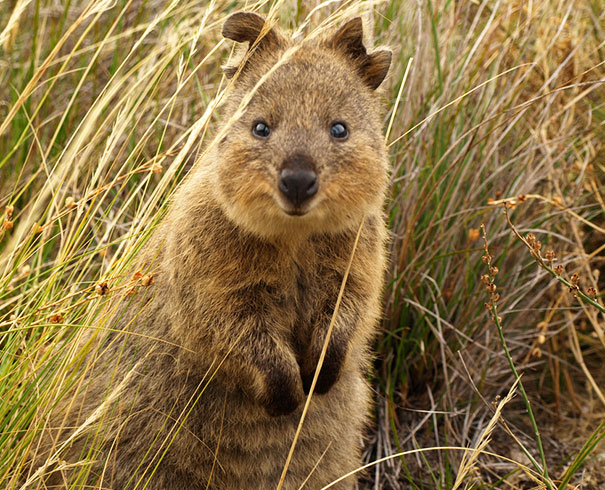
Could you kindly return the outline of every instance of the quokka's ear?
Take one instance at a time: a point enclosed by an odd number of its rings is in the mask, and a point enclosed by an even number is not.
[[[345,24],[334,34],[329,43],[332,48],[340,51],[350,58],[356,66],[359,74],[366,84],[373,90],[377,89],[388,73],[392,57],[392,52],[387,49],[380,49],[368,54],[363,42],[363,28],[362,19],[358,17],[349,21]]]
[[[226,38],[240,43],[249,42],[248,50],[254,47],[255,51],[261,53],[268,50],[273,50],[282,46],[284,42],[283,39],[276,29],[270,28],[263,32],[266,20],[263,17],[255,13],[242,11],[230,15],[225,21],[222,28],[222,35]],[[227,78],[230,78],[237,72],[238,66],[224,66],[223,70]]]

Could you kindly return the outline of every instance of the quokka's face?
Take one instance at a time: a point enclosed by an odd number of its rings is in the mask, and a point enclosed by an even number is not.
[[[256,72],[251,58],[234,95],[242,110],[229,127],[218,148],[218,183],[223,205],[232,219],[245,228],[260,235],[273,235],[299,231],[336,232],[356,226],[364,214],[381,207],[387,180],[387,157],[381,127],[379,103],[375,92],[344,53],[325,42],[299,45],[289,50],[283,58],[268,52],[271,62],[267,64],[267,56],[259,62]],[[253,96],[242,104],[245,93]]]

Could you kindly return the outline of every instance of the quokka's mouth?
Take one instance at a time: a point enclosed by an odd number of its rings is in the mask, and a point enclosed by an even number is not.
[[[290,216],[298,217],[303,216],[308,213],[307,212],[307,211],[300,209],[293,209],[291,210],[285,210],[285,213],[289,215]]]
[[[275,199],[277,205],[281,212],[288,216],[295,218],[300,218],[307,215],[314,210],[317,206],[319,202],[315,199],[310,200],[301,204],[297,206],[293,204],[282,199],[277,198],[279,199]]]

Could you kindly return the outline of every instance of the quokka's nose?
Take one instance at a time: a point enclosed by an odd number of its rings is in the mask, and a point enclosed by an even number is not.
[[[311,170],[299,168],[292,169],[290,168],[284,168],[280,173],[278,186],[280,190],[287,198],[291,203],[298,207],[305,201],[315,195],[318,189],[318,179],[316,173]]]

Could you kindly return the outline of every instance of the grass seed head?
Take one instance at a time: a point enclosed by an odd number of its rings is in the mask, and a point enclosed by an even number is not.
[[[69,209],[73,209],[77,205],[75,200],[72,196],[68,196],[65,201],[65,207]]]
[[[107,294],[109,292],[109,288],[107,282],[103,281],[101,282],[95,286],[95,291],[99,296],[103,296]]]
[[[552,264],[556,258],[556,254],[552,249],[548,249],[550,250],[547,250],[544,256],[545,258],[549,263],[552,267]]]
[[[14,210],[14,206],[10,205],[7,205],[5,208],[6,218],[8,219],[12,218]]]
[[[14,225],[14,221],[8,220],[10,219],[5,219],[3,223],[2,228],[5,231],[9,231],[13,229]]]
[[[473,243],[475,241],[480,238],[480,233],[479,229],[475,228],[470,228],[468,231],[468,235],[467,233],[469,243]]]
[[[58,324],[63,323],[64,319],[64,316],[60,313],[54,313],[49,316],[49,321],[54,324]]]
[[[575,273],[571,275],[570,281],[573,286],[577,286],[579,282],[579,275],[576,273]]]
[[[150,286],[154,284],[154,278],[152,274],[146,274],[148,275],[144,275],[141,279],[141,284],[146,287]]]
[[[558,206],[560,207],[564,207],[564,200],[558,196],[554,196],[552,199],[553,203]]]
[[[19,268],[18,274],[18,278],[24,278],[30,275],[31,271],[31,268],[29,264],[26,264]]]

